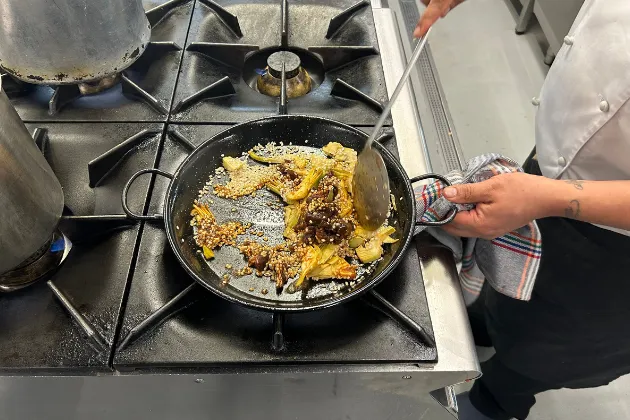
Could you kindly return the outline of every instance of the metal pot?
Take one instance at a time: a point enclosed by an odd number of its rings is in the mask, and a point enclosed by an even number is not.
[[[121,71],[128,67],[141,55],[149,41],[151,29],[140,0],[57,0],[53,1],[33,0],[0,1],[0,64],[6,71],[25,82],[41,84],[70,84],[101,79]]]
[[[62,214],[64,199],[61,185],[44,157],[36,145],[2,88],[0,79],[0,260],[0,275],[20,265],[50,241]]]

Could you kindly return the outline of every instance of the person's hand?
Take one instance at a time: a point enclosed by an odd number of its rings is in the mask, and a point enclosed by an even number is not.
[[[440,18],[445,17],[449,11],[464,1],[465,0],[420,0],[427,6],[415,29],[413,34],[415,38],[420,38],[424,36],[432,25]]]
[[[465,204],[476,204],[475,208],[469,211],[460,211],[452,222],[442,227],[446,231],[453,236],[493,239],[526,225],[533,220],[547,216],[548,209],[545,197],[550,185],[554,181],[543,177],[520,173],[509,173],[495,176],[486,181],[478,183],[458,185],[444,189],[444,197],[452,203]]]

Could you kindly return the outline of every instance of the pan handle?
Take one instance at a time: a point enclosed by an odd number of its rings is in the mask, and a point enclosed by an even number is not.
[[[127,216],[134,220],[143,221],[163,221],[163,214],[145,215],[139,215],[132,212],[127,203],[128,193],[129,189],[139,176],[149,173],[160,175],[173,180],[173,175],[158,169],[150,168],[148,169],[143,169],[137,172],[133,175],[131,177],[124,187],[122,193],[122,205],[123,209]]]
[[[415,221],[416,226],[424,226],[431,227],[442,226],[446,224],[451,222],[455,217],[457,213],[457,209],[454,205],[451,209],[445,218],[445,219],[438,221]],[[450,181],[443,176],[438,174],[432,173],[428,173],[423,175],[411,178],[410,183],[412,184],[419,181],[429,179],[436,179],[440,181],[448,187],[452,185]]]

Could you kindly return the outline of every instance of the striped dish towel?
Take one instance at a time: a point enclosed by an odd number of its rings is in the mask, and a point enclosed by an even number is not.
[[[535,221],[523,227],[491,241],[472,238],[464,239],[452,236],[438,228],[416,227],[416,234],[426,229],[435,238],[454,252],[457,261],[461,262],[460,281],[466,304],[471,304],[478,296],[486,279],[495,290],[509,297],[526,301],[530,299],[540,262],[542,251],[541,234]],[[444,176],[453,184],[474,183],[484,181],[495,175],[524,171],[519,164],[510,159],[497,154],[486,154],[471,159],[463,171],[454,171]],[[442,197],[443,184],[439,180],[429,184],[416,187],[415,192],[417,204],[417,217],[423,221],[437,221],[444,218],[453,205]],[[474,205],[456,205],[461,212],[472,209]]]

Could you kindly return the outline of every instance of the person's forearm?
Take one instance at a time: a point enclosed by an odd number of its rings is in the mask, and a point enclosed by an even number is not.
[[[581,181],[549,180],[542,189],[541,203],[543,207],[543,217],[564,217],[626,230],[630,230],[630,181]]]

